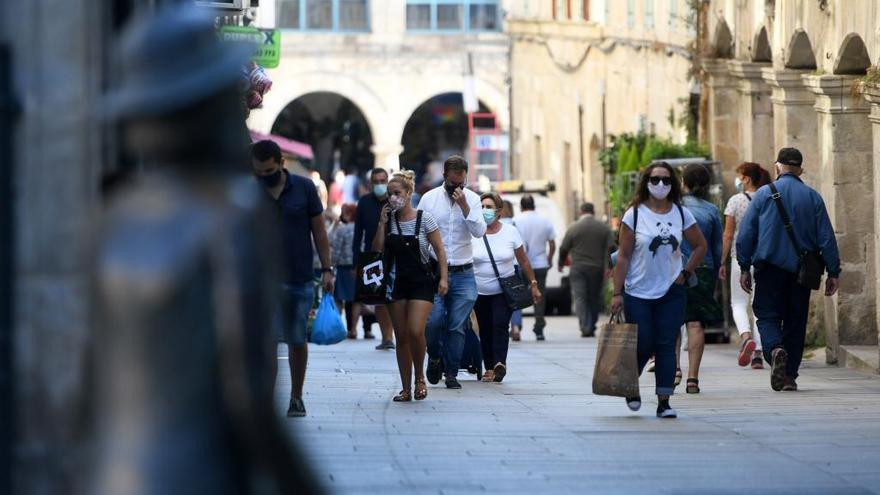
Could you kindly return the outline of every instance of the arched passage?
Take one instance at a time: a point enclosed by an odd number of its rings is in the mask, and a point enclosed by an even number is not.
[[[761,26],[755,35],[751,48],[751,57],[753,62],[772,62],[772,52],[766,27]]]
[[[374,157],[371,148],[373,144],[373,134],[363,113],[357,105],[347,98],[336,93],[319,91],[305,94],[290,102],[279,114],[272,125],[272,133],[310,144],[315,155],[313,167],[319,171],[325,180],[329,180],[336,169],[361,173],[373,167]]]
[[[839,75],[865,75],[867,68],[871,66],[871,61],[865,44],[861,37],[855,33],[850,33],[844,38],[836,60],[834,66],[834,74]]]
[[[468,117],[463,107],[462,92],[449,92],[436,95],[419,105],[407,120],[401,140],[403,151],[400,155],[400,167],[415,170],[421,177],[427,172],[428,179],[421,179],[432,183],[440,180],[442,169],[438,172],[436,164],[441,163],[448,155],[457,154],[470,158],[466,155],[468,148]],[[479,107],[479,112],[488,112],[492,111],[481,101]]]
[[[734,43],[732,34],[728,24],[724,19],[720,19],[714,33],[713,40],[713,46],[714,56],[717,58],[733,58],[734,52]]]
[[[809,37],[805,31],[801,29],[797,29],[794,33],[791,39],[786,52],[785,67],[790,69],[805,70],[815,70],[817,67],[815,55]]]

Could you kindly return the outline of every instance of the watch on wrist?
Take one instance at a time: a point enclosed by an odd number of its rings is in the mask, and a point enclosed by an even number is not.
[[[333,269],[328,267],[329,268],[321,268],[320,272],[321,271],[323,273],[332,273],[333,271]]]
[[[536,286],[538,285],[538,281],[536,280],[532,280],[530,283],[531,286]]]

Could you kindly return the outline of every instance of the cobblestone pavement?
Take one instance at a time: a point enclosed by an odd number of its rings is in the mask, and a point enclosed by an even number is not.
[[[631,413],[620,398],[592,396],[590,386],[597,341],[580,338],[573,318],[549,318],[546,342],[535,342],[530,331],[523,332],[524,341],[511,344],[508,374],[503,384],[482,384],[469,375],[462,377],[463,389],[455,391],[432,385],[426,401],[398,404],[389,400],[400,388],[393,351],[374,351],[375,341],[348,341],[329,347],[312,346],[304,400],[309,417],[284,420],[308,452],[313,469],[333,493],[358,494],[590,493],[595,494],[857,494],[880,493],[880,378],[825,365],[817,358],[805,362],[796,394],[770,391],[768,370],[757,371],[737,367],[734,345],[710,345],[704,358],[700,395],[677,394],[671,401],[680,414],[678,420],[660,420],[654,416],[653,375],[646,372],[641,381],[644,404],[641,412]],[[286,411],[289,384],[284,348],[279,355],[280,376],[276,398],[281,415]]]

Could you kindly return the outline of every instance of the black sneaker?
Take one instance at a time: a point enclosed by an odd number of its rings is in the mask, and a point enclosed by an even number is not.
[[[442,376],[442,362],[441,358],[429,358],[429,360],[426,372],[426,377],[429,383],[434,384],[438,384]]]
[[[382,341],[382,342],[374,348],[377,350],[391,350],[395,349],[395,344],[391,341]]]
[[[306,416],[306,410],[304,406],[303,400],[300,398],[291,398],[290,401],[289,408],[287,412],[287,417],[302,417]]]
[[[785,384],[787,361],[787,353],[782,347],[774,349],[772,352],[771,387],[774,391],[781,391]]]
[[[536,332],[536,340],[539,341],[544,341],[545,339],[543,332]]]
[[[659,418],[677,418],[677,413],[669,404],[668,400],[666,401],[660,401],[657,408],[656,415]]]
[[[368,330],[364,332],[364,334],[363,339],[367,340],[371,340],[375,339],[375,337],[372,333],[372,332]]]
[[[460,383],[458,381],[456,377],[447,377],[445,381],[446,388],[451,389],[461,389],[462,387]]]

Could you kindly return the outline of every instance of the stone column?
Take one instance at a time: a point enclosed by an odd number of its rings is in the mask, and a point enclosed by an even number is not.
[[[374,163],[374,167],[380,167],[389,171],[398,170],[400,169],[399,155],[403,150],[403,146],[398,143],[377,143],[372,146],[371,149],[375,157]]]
[[[705,59],[702,66],[707,76],[708,93],[707,97],[708,121],[707,127],[708,135],[706,140],[709,144],[713,159],[721,161],[724,184],[727,191],[732,191],[736,167],[739,163],[740,131],[739,120],[739,95],[737,89],[737,81],[730,76],[727,59]]]
[[[877,345],[877,336],[874,219],[874,192],[872,134],[867,116],[869,109],[861,100],[850,95],[852,85],[857,79],[853,76],[821,75],[804,75],[803,79],[808,89],[816,95],[815,110],[817,114],[818,146],[821,158],[821,166],[818,180],[837,238],[842,262],[841,287],[838,295],[826,299],[825,314],[827,337],[826,359],[830,364],[838,361],[841,345]]]
[[[877,212],[880,207],[880,85],[863,85],[865,98],[871,105],[869,119],[872,124],[873,136],[873,172],[874,204],[873,212]],[[875,267],[873,274],[875,281],[880,279],[880,252],[877,248],[880,244],[880,215],[875,214],[873,229],[875,248],[873,252]],[[875,308],[880,308],[880,290],[875,289]],[[875,323],[880,331],[880,312],[875,312]],[[880,354],[880,347],[877,352]]]
[[[817,120],[814,105],[817,97],[804,86],[802,76],[806,71],[792,70],[776,70],[772,68],[763,68],[762,73],[763,79],[772,89],[771,101],[773,106],[774,136],[774,150],[777,151],[784,147],[795,147],[802,152],[806,166],[802,178],[808,184],[815,187],[818,177],[818,165],[820,161],[817,144]],[[769,168],[772,175],[772,159],[770,163],[761,163]]]
[[[739,95],[739,102],[740,148],[739,161],[750,161],[765,165],[772,163],[775,158],[773,107],[771,103],[771,87],[763,80],[762,69],[771,67],[769,63],[757,63],[738,60],[730,60],[729,65],[730,73],[737,81],[737,88]]]

